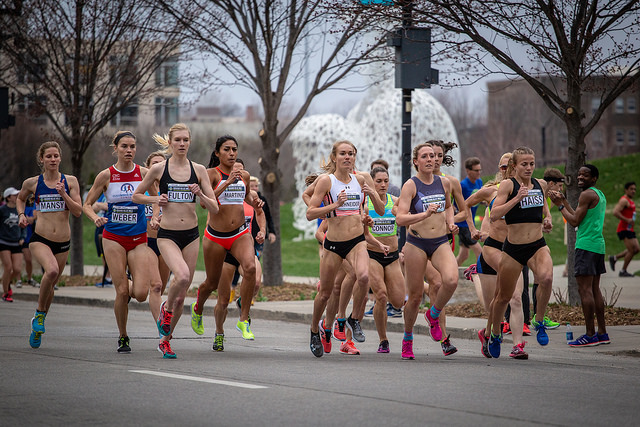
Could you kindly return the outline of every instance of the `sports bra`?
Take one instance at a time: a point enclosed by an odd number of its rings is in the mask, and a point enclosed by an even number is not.
[[[43,174],[39,175],[35,193],[35,210],[42,212],[58,212],[68,210],[68,208],[62,196],[57,191],[55,188],[50,188],[45,184]],[[69,187],[64,175],[61,172],[61,178],[65,185],[65,191],[69,194]]]
[[[528,190],[528,194],[508,212],[504,216],[506,224],[529,223],[542,223],[543,216],[544,196],[542,188],[537,179],[532,178],[533,188]],[[507,202],[515,197],[519,190],[520,185],[515,178],[511,178],[513,185],[513,189],[507,198]]]
[[[189,179],[183,182],[179,182],[173,179],[170,175],[168,169],[169,159],[165,163],[165,167],[159,183],[159,190],[161,194],[168,194],[168,202],[189,203],[195,203],[195,195],[189,189],[189,185],[199,183],[195,170],[191,161],[189,161],[191,172]]]
[[[410,213],[414,214],[418,213],[425,212],[431,204],[437,204],[437,213],[444,212],[446,204],[445,193],[441,178],[437,175],[433,175],[434,181],[430,184],[425,184],[420,179],[415,176],[411,177],[415,184],[416,188],[416,193],[413,198],[410,205]]]
[[[331,180],[331,187],[329,191],[325,196],[323,202],[325,206],[327,206],[337,201],[340,193],[344,190],[347,196],[347,199],[343,205],[338,207],[327,215],[327,217],[338,217],[360,214],[360,206],[364,198],[361,187],[355,175],[349,173],[350,181],[346,184],[336,178],[334,174],[330,174],[329,176]]]
[[[240,179],[235,182],[228,185],[222,193],[217,198],[219,205],[242,205],[246,197],[246,186],[243,180]],[[222,179],[220,181],[216,186],[216,189],[225,183],[229,179],[229,175],[220,170],[218,166],[216,169],[219,173]]]

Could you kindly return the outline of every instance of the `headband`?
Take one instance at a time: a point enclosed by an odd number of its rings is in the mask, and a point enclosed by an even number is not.
[[[114,146],[117,146],[118,143],[122,138],[127,137],[132,137],[135,141],[136,139],[136,138],[134,134],[131,132],[127,131],[118,135],[114,140]]]

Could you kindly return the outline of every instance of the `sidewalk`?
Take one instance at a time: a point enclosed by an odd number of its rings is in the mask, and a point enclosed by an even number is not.
[[[287,321],[310,324],[313,301],[262,302],[256,302],[251,310],[252,318],[257,319]],[[100,288],[93,286],[83,287],[62,287],[55,293],[54,304],[78,304],[105,307],[112,307],[115,294],[114,288]],[[607,273],[601,276],[601,287],[608,303],[614,287],[622,290],[615,306],[640,309],[640,277],[630,278],[620,278],[617,271]],[[637,356],[640,351],[640,325],[638,326],[612,326],[607,329],[613,343],[605,346],[599,346],[597,352],[632,354]],[[447,332],[452,338],[477,339],[477,331],[485,326],[486,320],[475,318],[447,317]],[[23,289],[14,289],[14,298],[20,300],[37,301],[39,289],[24,285]],[[562,277],[563,266],[554,266],[554,281],[553,288],[565,293],[567,288],[567,278]],[[564,326],[549,332],[552,347],[565,347]],[[373,318],[364,318],[361,324],[370,339],[377,339]],[[403,318],[388,318],[388,332],[403,332]],[[414,330],[416,334],[428,336],[427,326],[422,316],[418,316]],[[286,282],[315,285],[317,278],[285,277]],[[85,274],[90,275],[99,275],[102,267],[93,266],[85,266]],[[196,271],[192,286],[196,286],[204,280],[204,271]],[[148,310],[148,304],[131,301],[130,309]],[[634,271],[640,270],[640,260],[631,262],[629,270]],[[204,315],[213,316],[213,304],[207,304]],[[229,305],[230,317],[237,316],[237,311],[235,305]],[[193,298],[189,297],[185,300],[185,311],[187,314]],[[583,333],[582,327],[573,329],[575,338]],[[472,286],[465,279],[461,279],[460,288]],[[534,336],[527,338],[531,344],[536,345]],[[551,300],[555,301],[553,294]]]

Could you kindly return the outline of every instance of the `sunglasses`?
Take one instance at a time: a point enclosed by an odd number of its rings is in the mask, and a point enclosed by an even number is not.
[[[508,169],[508,165],[501,165],[498,167],[502,170],[504,170]]]

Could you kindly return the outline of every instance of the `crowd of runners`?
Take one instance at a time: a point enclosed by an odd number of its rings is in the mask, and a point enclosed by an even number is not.
[[[598,279],[605,270],[605,251],[602,230],[607,199],[595,186],[600,172],[592,165],[583,165],[577,177],[582,193],[574,210],[563,196],[563,174],[557,169],[546,169],[543,180],[534,178],[535,152],[524,146],[499,157],[495,177],[483,184],[481,163],[476,157],[465,160],[466,177],[462,181],[441,171],[441,166],[453,164],[455,144],[434,140],[417,145],[411,153],[415,174],[398,189],[389,182],[388,163],[383,159],[375,160],[367,172],[356,168],[357,148],[349,141],[336,141],[320,173],[309,176],[303,197],[309,221],[318,221],[317,239],[320,244],[319,282],[311,321],[310,350],[317,358],[332,351],[332,339],[338,341],[340,354],[359,355],[356,344],[366,340],[361,324],[370,294],[374,302],[371,312],[379,339],[378,354],[400,348],[402,359],[413,360],[413,330],[422,306],[432,340],[439,342],[445,357],[457,351],[446,331],[446,307],[458,285],[458,269],[472,251],[477,260],[466,271],[487,311],[487,326],[478,332],[483,357],[499,358],[504,334],[514,336],[510,357],[527,360],[524,337],[533,333],[541,347],[549,344],[548,330],[559,326],[545,315],[552,291],[552,260],[543,235],[552,231],[551,208],[557,206],[569,226],[578,227],[575,270],[586,321],[586,333],[568,345],[589,346],[609,343]],[[14,218],[14,229],[0,232],[0,252],[4,269],[3,300],[12,301],[11,281],[19,280],[26,227],[34,228],[26,247],[43,269],[36,311],[31,321],[30,346],[40,348],[55,288],[66,263],[70,246],[69,215],[86,215],[102,233],[102,250],[115,291],[114,313],[119,334],[117,352],[132,352],[127,329],[129,300],[147,301],[158,332],[158,349],[164,358],[177,358],[170,344],[194,276],[200,245],[196,202],[208,212],[202,245],[207,279],[198,287],[196,301],[191,304],[191,326],[196,335],[204,334],[203,308],[210,295],[216,290],[214,351],[224,351],[225,322],[229,303],[235,300],[240,312],[236,327],[243,339],[254,340],[249,309],[261,283],[260,257],[265,239],[276,239],[266,202],[258,191],[259,179],[250,176],[238,156],[239,142],[231,135],[220,136],[214,145],[208,167],[188,159],[192,133],[185,124],[175,124],[165,136],[153,135],[161,150],[149,154],[143,166],[136,164],[136,136],[130,131],[117,131],[110,144],[117,161],[97,175],[83,203],[77,178],[59,171],[63,151],[57,142],[44,142],[36,154],[43,173],[25,180],[20,190],[5,190],[7,218]],[[618,259],[625,259],[620,275],[627,276],[626,266],[639,249],[633,226],[635,219],[635,183],[629,182],[613,213],[621,220],[618,232],[626,251],[608,258],[613,270]],[[387,334],[387,316],[403,316],[404,332],[402,343],[391,343]],[[529,268],[533,274],[533,316],[529,315]],[[96,214],[101,197],[106,201],[106,215]],[[237,300],[233,296],[238,275],[243,278]],[[479,204],[486,207],[481,220],[475,214]],[[453,255],[457,239],[459,256]]]

